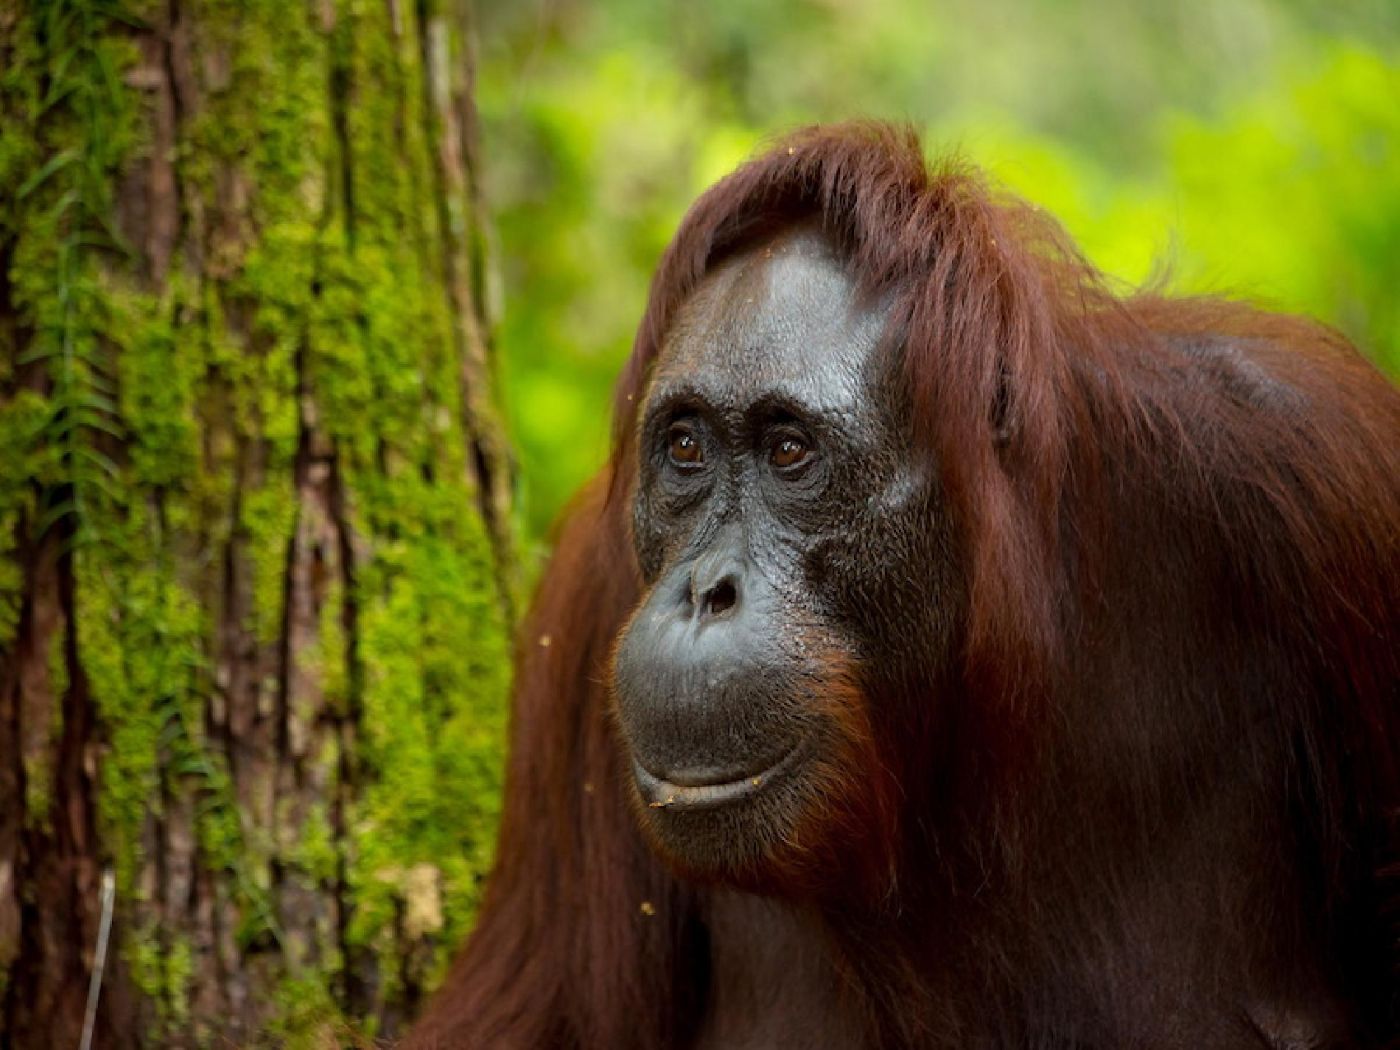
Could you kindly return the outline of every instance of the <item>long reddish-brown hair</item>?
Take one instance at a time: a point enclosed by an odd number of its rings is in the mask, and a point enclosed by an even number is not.
[[[1111,618],[1106,579],[1147,535],[1125,536],[1119,520],[1149,521],[1141,500],[1200,531],[1189,539],[1230,577],[1220,616],[1297,650],[1312,687],[1280,690],[1277,731],[1296,743],[1298,774],[1319,806],[1317,836],[1333,878],[1370,878],[1364,899],[1400,901],[1394,873],[1400,773],[1400,396],[1337,333],[1318,324],[1216,300],[1117,295],[1037,208],[999,196],[959,164],[928,165],[913,131],[866,123],[800,130],[711,188],[692,207],[659,264],[633,350],[617,389],[614,459],[573,510],[522,639],[498,865],[474,936],[411,1046],[660,1046],[683,1042],[698,1009],[693,955],[702,951],[693,890],[667,874],[642,844],[628,812],[602,684],[609,646],[639,593],[626,525],[636,414],[677,310],[717,261],[788,223],[816,220],[841,249],[863,290],[894,302],[888,340],[900,358],[912,408],[915,447],[935,464],[963,558],[969,596],[959,672],[978,701],[1021,713],[1005,723],[1030,733],[1090,613]],[[1380,929],[1366,957],[1384,970],[1400,957],[1393,930]],[[1206,339],[1250,347],[1247,357],[1198,352]]]

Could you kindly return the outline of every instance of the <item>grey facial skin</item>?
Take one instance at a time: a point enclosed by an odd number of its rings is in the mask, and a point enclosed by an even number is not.
[[[929,523],[934,484],[908,455],[907,408],[891,375],[895,360],[883,343],[889,309],[863,300],[830,244],[816,231],[801,228],[754,247],[715,268],[685,306],[658,361],[641,414],[633,538],[649,592],[621,638],[614,665],[617,711],[649,829],[662,847],[688,867],[713,873],[760,862],[803,819],[820,759],[839,743],[844,705],[876,675],[904,664],[916,639],[923,652],[941,631],[928,620],[930,578],[911,581],[908,568],[933,563]]]

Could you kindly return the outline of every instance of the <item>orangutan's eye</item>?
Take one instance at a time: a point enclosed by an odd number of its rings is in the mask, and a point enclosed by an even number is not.
[[[690,425],[683,423],[677,423],[672,425],[668,433],[668,453],[671,463],[684,470],[693,470],[704,463],[704,453],[698,436]]]
[[[795,435],[787,435],[775,442],[770,451],[769,458],[773,466],[781,470],[791,469],[800,465],[809,457],[810,451],[804,439]]]

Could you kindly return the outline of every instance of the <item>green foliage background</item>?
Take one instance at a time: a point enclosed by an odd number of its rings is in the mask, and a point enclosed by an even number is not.
[[[532,0],[483,10],[481,82],[489,195],[496,217],[504,391],[522,464],[526,529],[538,537],[570,494],[606,456],[611,385],[641,312],[650,271],[684,210],[697,193],[786,127],[859,116],[906,120],[923,129],[931,154],[956,151],[1059,216],[1092,260],[1129,286],[1165,276],[1174,290],[1221,292],[1320,317],[1340,327],[1393,374],[1400,366],[1400,5],[1391,0],[1185,0],[1107,4],[1078,0],[708,0]]]

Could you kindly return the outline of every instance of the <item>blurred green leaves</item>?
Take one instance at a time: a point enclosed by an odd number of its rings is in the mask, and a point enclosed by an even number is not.
[[[503,293],[498,332],[507,405],[521,457],[527,530],[538,537],[573,490],[607,455],[612,381],[628,350],[654,264],[689,201],[775,134],[800,123],[868,116],[910,121],[923,129],[932,154],[956,150],[1059,217],[1093,260],[1130,286],[1165,276],[1171,289],[1241,295],[1281,309],[1311,313],[1340,327],[1386,368],[1400,372],[1400,13],[1390,0],[1359,0],[1329,5],[1253,0],[1096,4],[1074,0],[785,0],[763,3],[740,0],[537,0],[483,10],[481,102]]]

